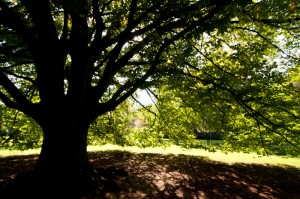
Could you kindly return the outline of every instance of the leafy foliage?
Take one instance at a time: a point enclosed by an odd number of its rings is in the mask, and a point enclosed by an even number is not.
[[[0,0],[0,99],[5,105],[19,111],[14,111],[1,106],[1,135],[2,143],[7,146],[34,147],[41,143],[40,131],[33,119],[45,130],[51,131],[51,135],[56,133],[52,123],[62,126],[62,134],[78,134],[76,125],[85,125],[86,130],[91,123],[89,144],[109,142],[124,145],[151,146],[165,144],[164,138],[185,146],[194,146],[195,131],[208,132],[212,131],[221,133],[227,150],[255,150],[265,153],[298,153],[300,148],[299,121],[299,2],[292,0],[276,0],[246,1],[224,0],[193,1],[187,0],[171,1],[100,1],[96,0],[82,1],[32,1]],[[144,89],[151,88],[156,91],[157,105],[139,111],[129,99],[138,88]],[[133,124],[139,121],[142,125]]]
[[[2,106],[0,106],[0,125],[1,147],[12,149],[19,149],[23,150],[33,148],[37,148],[41,146],[42,136],[42,132],[38,124],[31,118],[18,111]]]
[[[178,116],[181,120],[171,124],[191,123],[185,126],[185,130],[191,131],[195,126],[203,131],[223,132],[223,137],[226,142],[226,150],[240,150],[244,151],[255,150],[261,153],[292,154],[297,155],[299,151],[299,95],[299,90],[296,85],[295,69],[299,60],[296,52],[288,54],[287,51],[293,51],[293,47],[283,41],[277,40],[283,35],[270,28],[262,30],[260,26],[253,24],[253,29],[249,28],[250,24],[244,27],[237,26],[234,24],[229,27],[233,30],[229,33],[216,31],[209,34],[205,34],[197,40],[189,39],[177,46],[176,53],[169,64],[175,72],[171,78],[164,83],[162,98],[169,97],[164,103],[172,103],[171,107],[178,107],[168,116],[174,119]],[[188,50],[182,46],[190,46]],[[194,114],[181,114],[186,112]],[[178,106],[173,106],[174,101]]]

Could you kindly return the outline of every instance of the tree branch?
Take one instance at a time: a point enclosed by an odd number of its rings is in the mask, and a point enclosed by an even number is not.
[[[244,30],[255,33],[256,34],[261,38],[267,42],[269,44],[281,52],[285,55],[291,58],[299,60],[299,58],[292,56],[291,55],[287,53],[278,46],[272,42],[267,38],[264,36],[259,32],[255,30],[247,28],[241,27],[235,27],[233,28]]]
[[[25,21],[16,13],[10,8],[8,6],[5,1],[1,0],[0,1],[0,9],[1,7],[0,14],[0,24],[1,24],[11,29],[15,30],[29,46],[33,47],[35,39],[34,38],[35,34],[33,34],[32,30],[27,26]]]
[[[221,71],[233,77],[235,77],[235,75],[223,69],[218,65],[210,58],[199,50],[198,48],[194,46],[194,47],[198,53],[202,55],[206,59],[210,62],[217,68]]]
[[[281,136],[285,141],[293,146],[297,149],[300,150],[300,148],[287,138],[281,133],[277,130],[275,129],[280,128],[282,128],[290,132],[294,132],[293,130],[286,128],[283,126],[276,124],[263,115],[259,112],[254,109],[249,105],[242,99],[241,99],[239,94],[235,92],[235,90],[228,85],[222,85],[210,80],[205,80],[191,74],[183,73],[185,72],[181,71],[182,74],[189,77],[193,78],[202,82],[209,83],[221,89],[222,90],[227,91],[235,100],[242,108],[248,112],[249,111],[251,117],[258,121],[262,125],[266,128],[275,133]],[[273,127],[272,129],[265,125],[264,122]],[[259,121],[260,118],[263,121]]]
[[[27,64],[34,64],[34,62],[30,60],[25,60],[18,62],[14,64],[12,64],[6,67],[0,67],[0,71],[2,68],[4,70],[8,70],[13,68],[16,67]]]
[[[17,105],[19,104],[17,104],[7,97],[4,93],[0,91],[0,100],[7,106],[11,108],[19,110],[21,108]]]
[[[21,1],[25,6],[30,13],[30,15],[34,24],[34,28],[41,43],[42,41],[43,45],[47,45],[46,46],[52,45],[53,42],[57,44],[58,39],[58,35],[55,27],[51,12],[50,3],[48,0],[21,0]]]
[[[22,111],[23,111],[28,108],[31,107],[32,104],[20,91],[9,79],[9,78],[0,71],[0,86],[1,84],[8,93],[9,93],[20,107],[17,107],[20,109],[21,107]],[[2,94],[2,98],[7,102],[10,104],[4,96]]]
[[[133,20],[134,22],[134,17],[137,7],[138,0],[132,0],[131,3],[129,13],[127,27],[125,28],[129,28],[127,29],[132,30],[134,27]]]
[[[1,69],[0,67],[0,71],[4,71],[3,72],[13,76],[17,78],[20,78],[26,80],[30,82],[34,85],[37,86],[37,82],[29,77],[25,76],[23,76],[16,74],[13,72],[9,70],[3,68]]]
[[[134,100],[136,102],[144,109],[153,114],[156,116],[156,113],[152,111],[144,105],[132,95],[131,96]]]
[[[90,95],[97,103],[113,80],[114,76],[119,70],[127,65],[129,61],[135,53],[149,43],[145,38],[135,46],[135,49],[130,50],[122,56],[119,55],[121,51],[126,42],[127,42],[135,36],[142,34],[148,31],[150,31],[146,36],[150,38],[151,34],[156,34],[157,28],[159,28],[160,24],[164,20],[168,20],[161,16],[155,21],[157,23],[154,27],[152,23],[144,28],[140,30],[133,32],[127,28],[117,36],[117,43],[107,56],[101,62],[96,68],[103,66],[106,62],[106,66],[100,80],[95,87],[91,88],[96,94]],[[201,17],[196,20],[193,20],[188,23],[182,23],[182,29],[177,32],[170,38],[165,37],[157,52],[152,61],[150,61],[151,65],[145,73],[140,79],[135,80],[135,82],[125,94],[119,96],[118,98],[114,97],[113,100],[109,100],[105,103],[99,103],[97,110],[100,115],[106,111],[114,110],[116,106],[120,104],[135,92],[140,85],[144,84],[147,78],[154,74],[156,70],[159,63],[161,54],[172,44],[176,41],[182,38],[187,34],[192,31],[198,28],[204,31],[206,25],[212,26],[208,21],[213,18],[224,5],[229,4],[232,0],[228,0],[219,4],[219,2],[214,6],[210,6],[208,14]],[[143,19],[140,17],[135,18],[137,19],[133,19],[132,23],[136,27]],[[181,18],[183,16],[175,10],[173,10],[175,17],[179,14]],[[102,8],[102,14],[104,11],[104,4]],[[115,66],[117,61],[119,65]],[[116,91],[119,93],[124,93],[120,91]],[[150,12],[149,8],[146,12]],[[169,30],[165,30],[164,29],[165,33]],[[175,19],[174,23],[177,24]],[[157,8],[160,9],[159,5]],[[169,17],[174,17],[173,15]],[[159,4],[155,4],[156,6]],[[140,16],[144,14],[142,13]],[[147,31],[147,27],[149,28]]]

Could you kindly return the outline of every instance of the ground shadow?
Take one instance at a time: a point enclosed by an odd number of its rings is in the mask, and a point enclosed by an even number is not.
[[[108,152],[93,152],[89,153],[91,163],[96,167],[107,168],[113,166],[124,169],[128,175],[116,175],[114,179],[121,188],[118,192],[106,193],[105,198],[149,198],[153,199],[172,198],[258,198],[300,198],[300,168],[288,167],[284,167],[265,165],[237,164],[231,165],[209,160],[204,157],[199,157],[183,155],[140,154],[136,154],[122,151],[110,151]],[[0,158],[0,187],[9,182],[17,173],[29,171],[34,166],[37,156],[33,155],[29,156],[20,156]]]
[[[0,157],[0,191],[4,185],[12,181],[12,180],[16,175],[21,173],[25,173],[33,169],[35,164],[38,157],[37,155],[26,155],[22,156],[14,156],[4,157]]]

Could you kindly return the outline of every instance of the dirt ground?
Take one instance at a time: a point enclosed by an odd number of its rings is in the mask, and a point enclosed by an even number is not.
[[[127,175],[116,175],[114,179],[121,189],[117,192],[107,192],[104,198],[123,198],[128,199],[138,198],[161,199],[168,198],[173,199],[178,198],[191,199],[195,199],[199,198],[204,199],[230,198],[239,199],[249,198],[282,199],[300,199],[300,169],[287,166],[283,167],[266,165],[242,164],[237,164],[229,165],[224,163],[212,161],[202,157],[198,157],[182,155],[141,154],[118,151],[112,151],[110,152],[93,152],[89,153],[91,163],[96,167],[108,168],[112,166],[117,169],[121,169],[126,171]],[[31,155],[27,156],[19,156],[0,158],[0,187],[12,180],[15,175],[32,169],[37,159],[37,155]]]

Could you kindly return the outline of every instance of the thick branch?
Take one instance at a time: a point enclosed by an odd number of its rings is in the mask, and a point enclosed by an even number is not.
[[[149,42],[147,38],[145,38],[145,39],[139,42],[126,53],[117,61],[116,60],[123,46],[123,44],[124,46],[126,42],[127,41],[122,39],[107,57],[109,60],[102,76],[102,77],[99,82],[95,88],[95,89],[98,94],[97,93],[97,98],[100,98],[104,93],[115,75],[122,67],[126,66],[126,65],[129,60],[136,52],[144,47]]]
[[[37,84],[37,82],[29,77],[27,76],[23,76],[16,74],[15,73],[11,71],[6,69],[0,69],[0,72],[2,70],[3,72],[13,76],[17,78],[23,79],[28,81],[32,83],[32,84],[36,86]]]
[[[5,95],[5,94],[0,91],[0,100],[7,106],[11,108],[18,109],[19,109],[19,106]]]
[[[104,73],[101,79],[96,87],[97,92],[99,93],[97,97],[100,98],[103,94],[116,73],[123,67],[124,67],[132,56],[145,45],[150,42],[145,39],[140,42],[133,49],[129,51],[123,56],[119,59],[117,63],[116,62],[117,67],[115,67],[115,61],[119,54],[121,50],[123,45],[127,42],[128,37],[122,37],[122,38],[110,54],[110,58],[109,63],[105,69]],[[201,25],[204,30],[207,21],[213,18],[218,11],[223,7],[219,5],[214,8],[205,16],[193,22],[185,27],[179,32],[170,39],[165,39],[165,40],[160,47],[156,55],[152,65],[150,69],[146,73],[144,81],[152,74],[152,70],[154,71],[158,63],[159,58],[163,51],[169,46],[176,41],[184,37],[188,33],[199,27]],[[132,93],[129,92],[129,96],[138,88],[134,88]],[[147,38],[151,38],[148,34]],[[160,22],[160,18],[158,21]],[[122,99],[124,98],[126,97],[122,97]],[[151,25],[148,26],[151,27]],[[226,2],[227,3],[230,1]],[[123,95],[126,96],[128,95]]]
[[[0,85],[2,85],[7,92],[11,95],[18,105],[20,105],[22,109],[26,109],[30,107],[32,104],[21,92],[9,79],[9,78],[0,71]]]
[[[48,0],[22,0],[22,2],[30,13],[30,15],[34,24],[35,32],[36,32],[39,39],[43,44],[44,45],[52,45],[52,41],[56,43],[58,41],[58,37],[54,23],[51,12],[50,3]]]
[[[10,69],[20,66],[30,64],[34,64],[34,62],[30,60],[23,60],[14,64],[12,64],[8,66],[4,67],[0,67],[0,71],[2,69]]]
[[[33,46],[35,40],[34,37],[35,36],[28,26],[27,26],[25,21],[16,13],[11,9],[8,6],[3,0],[0,0],[0,9],[1,7],[0,14],[0,24],[4,25],[6,27],[16,31],[28,45],[32,47],[32,44]]]
[[[134,16],[137,8],[137,4],[138,0],[132,0],[129,12],[127,27],[129,30],[133,30],[132,29],[134,26],[133,22],[134,20]]]

